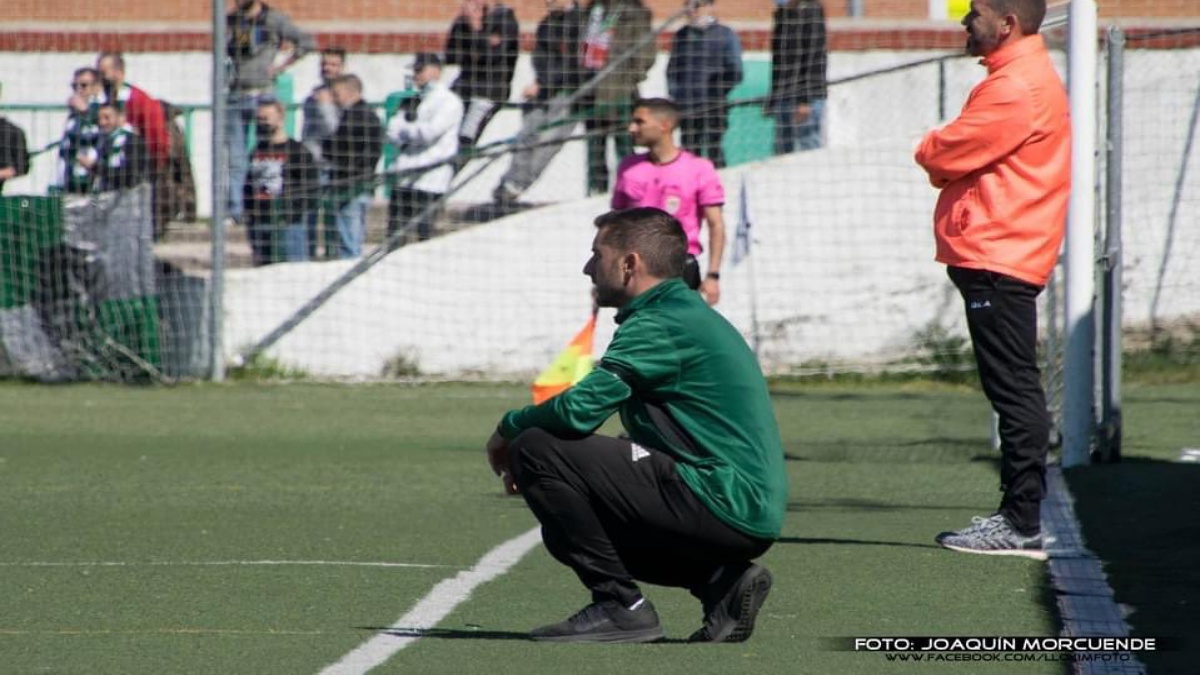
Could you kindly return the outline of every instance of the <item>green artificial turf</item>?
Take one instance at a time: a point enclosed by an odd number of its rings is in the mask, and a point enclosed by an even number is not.
[[[157,388],[0,386],[0,660],[6,673],[314,673],[392,625],[437,583],[470,567],[489,550],[536,525],[520,498],[502,497],[481,448],[501,412],[528,399],[523,387],[495,385],[259,385],[245,384]],[[792,388],[775,396],[792,480],[789,513],[782,539],[763,559],[777,580],[752,640],[740,645],[679,645],[700,622],[699,603],[678,589],[646,587],[672,641],[663,644],[609,647],[535,644],[522,639],[530,627],[563,619],[588,601],[582,586],[539,546],[502,577],[481,586],[423,638],[392,657],[377,673],[828,673],[959,672],[1064,673],[1063,663],[900,664],[879,654],[835,651],[829,639],[873,635],[1054,635],[1057,629],[1042,565],[1026,560],[964,556],[933,547],[933,535],[993,509],[998,497],[987,406],[976,390],[911,385]],[[370,567],[342,565],[215,565],[241,561],[393,562],[434,567]]]

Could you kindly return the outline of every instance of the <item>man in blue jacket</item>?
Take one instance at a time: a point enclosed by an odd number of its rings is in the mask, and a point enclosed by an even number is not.
[[[713,13],[714,0],[686,0],[685,6],[689,22],[674,35],[667,71],[668,89],[671,97],[681,109],[681,145],[696,154],[710,159],[716,168],[725,167],[722,140],[728,125],[728,107],[726,100],[729,93],[743,78],[741,41],[733,30],[719,22]]]

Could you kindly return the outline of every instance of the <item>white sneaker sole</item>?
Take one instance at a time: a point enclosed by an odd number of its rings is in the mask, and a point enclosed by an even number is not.
[[[1041,561],[1045,561],[1049,558],[1045,551],[1033,550],[1011,549],[984,550],[962,547],[941,543],[941,547],[958,552],[983,555],[1023,557],[1029,559]]]

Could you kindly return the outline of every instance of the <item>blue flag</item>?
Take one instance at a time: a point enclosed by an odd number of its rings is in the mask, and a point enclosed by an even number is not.
[[[738,265],[743,259],[749,255],[751,242],[750,236],[751,218],[746,174],[743,173],[741,179],[739,202],[739,220],[735,236],[732,260],[734,265]]]

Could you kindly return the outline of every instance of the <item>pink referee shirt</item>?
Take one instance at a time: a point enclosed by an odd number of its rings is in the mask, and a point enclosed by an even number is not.
[[[666,164],[658,165],[651,160],[648,153],[632,155],[621,161],[611,201],[611,208],[657,207],[669,213],[680,221],[687,237],[689,254],[698,255],[703,249],[699,239],[703,207],[723,205],[725,201],[723,187],[711,161],[681,150],[676,158]]]

